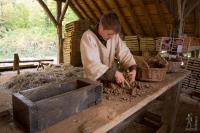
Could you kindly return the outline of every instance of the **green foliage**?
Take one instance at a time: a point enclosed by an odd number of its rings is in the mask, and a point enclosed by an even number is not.
[[[46,58],[56,56],[56,29],[50,20],[36,0],[29,1],[25,0],[14,0],[10,1],[4,0],[0,0],[0,6],[1,4],[0,11],[0,60],[12,59],[14,53],[18,53],[20,57],[25,58],[25,57]],[[63,22],[63,32],[64,30],[64,26],[65,24],[78,19],[78,18],[74,13],[70,7],[68,9]],[[55,16],[56,9],[55,1],[51,0],[44,0],[47,4],[51,12]]]

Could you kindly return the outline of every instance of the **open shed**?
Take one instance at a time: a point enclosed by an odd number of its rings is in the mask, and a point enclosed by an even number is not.
[[[47,133],[86,133],[90,132],[95,133],[124,133],[135,132],[139,133],[142,131],[148,133],[176,133],[192,131],[199,131],[198,121],[200,106],[199,102],[200,100],[200,62],[199,58],[200,54],[200,0],[56,0],[57,15],[53,16],[49,9],[43,0],[37,0],[49,17],[57,30],[58,64],[51,64],[39,71],[17,75],[13,78],[8,77],[5,72],[0,75],[0,81],[5,84],[1,85],[5,88],[0,89],[0,98],[2,98],[0,105],[4,105],[5,110],[0,109],[0,131],[12,133],[36,132]],[[80,40],[82,33],[88,25],[98,23],[102,14],[110,10],[114,11],[120,19],[122,30],[120,34],[123,41],[130,42],[131,45],[127,45],[133,53],[141,52],[145,54],[150,52],[162,53],[161,49],[157,47],[156,40],[160,45],[159,39],[163,37],[175,38],[188,40],[184,42],[187,46],[185,53],[191,52],[191,56],[196,58],[184,58],[186,63],[182,66],[183,60],[170,60],[166,61],[162,56],[157,56],[151,60],[145,60],[141,57],[134,57],[138,65],[136,68],[138,74],[136,76],[137,80],[130,84],[127,71],[122,71],[123,78],[128,82],[124,87],[116,82],[110,82],[102,83],[90,80],[83,77],[84,70],[83,67],[76,67],[69,65],[68,59],[70,56],[73,61],[80,61]],[[63,35],[62,22],[67,9],[69,5],[79,17],[80,21],[73,22],[65,25],[65,32]],[[170,72],[169,62],[171,62],[175,70]],[[152,62],[157,58],[156,68]],[[156,44],[152,51],[152,42]],[[176,57],[180,57],[178,52],[176,50]],[[73,39],[76,47],[73,49]],[[135,46],[140,49],[135,51]],[[20,122],[19,126],[14,121]],[[144,44],[150,42],[150,46]],[[67,59],[67,64],[61,64],[66,61]],[[7,78],[8,82],[3,82]],[[174,49],[178,49],[176,45]]]

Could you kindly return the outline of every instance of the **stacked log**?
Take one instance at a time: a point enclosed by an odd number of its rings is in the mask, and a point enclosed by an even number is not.
[[[80,41],[83,33],[88,29],[89,29],[90,23],[89,21],[85,20],[80,20],[76,21],[69,23],[65,25],[65,30],[66,32],[64,34],[64,47],[63,45],[64,51],[64,64],[70,64],[74,66],[81,66],[82,62],[81,64],[80,46]]]
[[[132,51],[140,51],[139,42],[138,41],[138,37],[136,36],[126,36],[125,35],[124,40],[128,48]]]
[[[141,37],[140,40],[140,50],[143,51],[155,51],[155,42],[154,38],[148,37]]]
[[[159,37],[155,38],[155,51],[161,51],[161,43],[162,37]]]

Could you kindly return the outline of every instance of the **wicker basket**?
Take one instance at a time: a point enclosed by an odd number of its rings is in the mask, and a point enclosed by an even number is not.
[[[172,73],[176,72],[180,69],[181,65],[182,62],[180,61],[168,61],[168,68],[167,72]]]
[[[144,58],[140,58],[140,65],[138,65],[137,70],[137,78],[138,80],[147,81],[160,81],[164,80],[166,75],[168,63],[165,59],[162,58],[163,62],[164,60],[166,64],[166,67],[162,68],[150,68],[146,61],[145,62]],[[138,64],[137,58],[136,60],[137,64]]]

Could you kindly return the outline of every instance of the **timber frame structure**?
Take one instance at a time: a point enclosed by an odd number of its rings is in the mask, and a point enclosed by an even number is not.
[[[37,0],[51,20],[57,30],[57,41],[58,51],[57,55],[58,63],[63,63],[63,52],[62,29],[62,22],[66,12],[69,5],[80,19],[85,19],[89,20],[93,23],[98,23],[100,17],[103,13],[107,11],[112,10],[117,13],[120,19],[122,27],[121,35],[135,35],[152,37],[167,36],[180,37],[185,35],[190,36],[196,37],[200,37],[200,0],[55,0],[56,2],[57,16],[53,16],[46,4],[41,0]],[[62,5],[64,2],[64,7],[62,11]]]

